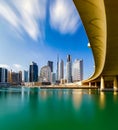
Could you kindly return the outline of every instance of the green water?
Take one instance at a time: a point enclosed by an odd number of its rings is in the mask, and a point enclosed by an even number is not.
[[[108,92],[107,93],[99,92],[95,90],[63,90],[55,90],[45,90],[37,89],[21,88],[15,89],[17,88],[10,88],[8,89],[0,89],[0,130],[88,130],[118,130],[118,93]]]

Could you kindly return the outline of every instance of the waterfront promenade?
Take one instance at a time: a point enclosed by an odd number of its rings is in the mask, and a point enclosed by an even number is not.
[[[47,89],[98,89],[98,87],[92,86],[91,87],[87,86],[83,85],[85,86],[82,85],[74,84],[62,84],[58,85],[41,85],[39,86],[33,85],[34,86],[30,85],[25,87],[34,88]]]

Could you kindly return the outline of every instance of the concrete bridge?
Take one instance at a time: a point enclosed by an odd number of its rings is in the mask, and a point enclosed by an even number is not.
[[[113,86],[114,90],[118,90],[118,0],[74,0],[75,5],[79,13],[81,18],[87,34],[89,39],[91,48],[93,53],[95,64],[95,71],[93,75],[87,80],[83,81],[83,83],[89,83],[90,87],[91,85],[91,83],[95,85],[100,85],[100,89],[104,91],[105,87]]]

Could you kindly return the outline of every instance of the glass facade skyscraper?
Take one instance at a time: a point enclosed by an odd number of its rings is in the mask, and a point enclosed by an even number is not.
[[[66,69],[66,73],[67,83],[71,83],[72,81],[72,63],[71,56],[69,55],[67,55],[67,60]]]
[[[48,61],[47,65],[50,67],[52,73],[53,71],[53,61]]]
[[[33,61],[30,65],[29,70],[29,82],[37,82],[38,80],[38,65],[34,62]]]
[[[8,82],[8,70],[4,68],[0,68],[0,81],[1,83],[5,83]]]
[[[24,82],[28,82],[28,71],[24,70]]]

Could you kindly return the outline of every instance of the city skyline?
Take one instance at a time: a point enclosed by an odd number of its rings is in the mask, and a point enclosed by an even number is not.
[[[92,56],[91,49],[86,46],[89,42],[87,37],[83,26],[80,19],[73,2],[71,0],[65,1],[67,0],[56,0],[47,2],[46,0],[34,0],[32,3],[32,0],[27,1],[19,0],[17,2],[13,0],[9,2],[1,0],[0,3],[0,28],[1,26],[0,35],[0,40],[1,44],[0,51],[0,66],[5,67],[14,71],[22,70],[27,70],[28,66],[31,61],[35,61],[38,65],[40,69],[44,64],[46,64],[48,60],[54,61],[54,69],[56,69],[57,54],[59,54],[59,57],[64,60],[64,64],[66,61],[66,55],[69,54],[72,56],[72,60],[77,58],[79,59],[83,59],[84,63],[84,79],[88,78],[92,74],[93,70],[94,62]],[[7,15],[10,14],[12,18]],[[62,12],[59,12],[60,8]],[[41,9],[42,13],[39,13]],[[22,24],[20,20],[20,19],[22,19]],[[25,6],[28,4],[28,7]],[[16,10],[13,8],[16,7]],[[36,10],[34,10],[35,8],[36,6]]]
[[[51,71],[52,74],[52,72],[56,74],[56,78],[57,80],[66,79],[67,77],[66,71],[67,69],[68,56],[70,56],[71,60],[70,58],[71,62],[71,68],[72,70],[72,65],[75,61],[76,60],[82,61],[80,60],[84,61],[82,59],[78,59],[78,58],[72,60],[72,58],[70,54],[68,54],[66,58],[67,61],[65,63],[63,59],[59,58],[59,57],[58,55],[57,60],[55,64],[54,61],[49,61],[48,59],[47,64],[42,65],[39,69],[39,67],[38,64],[34,61],[32,61],[32,62],[28,64],[28,68],[27,68],[23,70],[19,69],[16,71],[13,70],[6,67],[0,67],[0,68],[7,69],[8,73],[9,72],[17,73],[21,71],[22,73],[23,71],[23,79],[25,78],[26,81],[27,77],[26,75],[28,75],[29,79],[30,82],[30,73],[33,73],[34,70],[33,70],[32,66],[35,65],[37,66],[37,71],[38,71],[37,75],[40,76],[40,72],[42,68],[47,66],[51,68],[49,69],[54,71]],[[83,65],[82,67],[82,75],[83,73]],[[54,63],[56,66],[53,66]],[[57,63],[58,65],[58,66],[56,65]],[[56,71],[59,70],[58,72]],[[57,77],[58,75],[58,79]]]
[[[29,65],[29,71],[24,70],[24,74],[20,69],[19,72],[15,72],[11,70],[9,71],[8,69],[0,67],[0,84],[5,86],[14,85],[28,85],[26,86],[33,85],[61,85],[67,83],[71,83],[81,81],[83,80],[83,60],[74,59],[76,60],[73,63],[72,60],[71,55],[67,55],[67,59],[65,71],[64,68],[64,63],[62,59],[59,62],[59,56],[57,59],[57,70],[60,70],[55,72],[53,70],[53,61],[49,61],[48,60],[47,65],[42,66],[41,69],[38,69],[38,65],[33,60]]]

